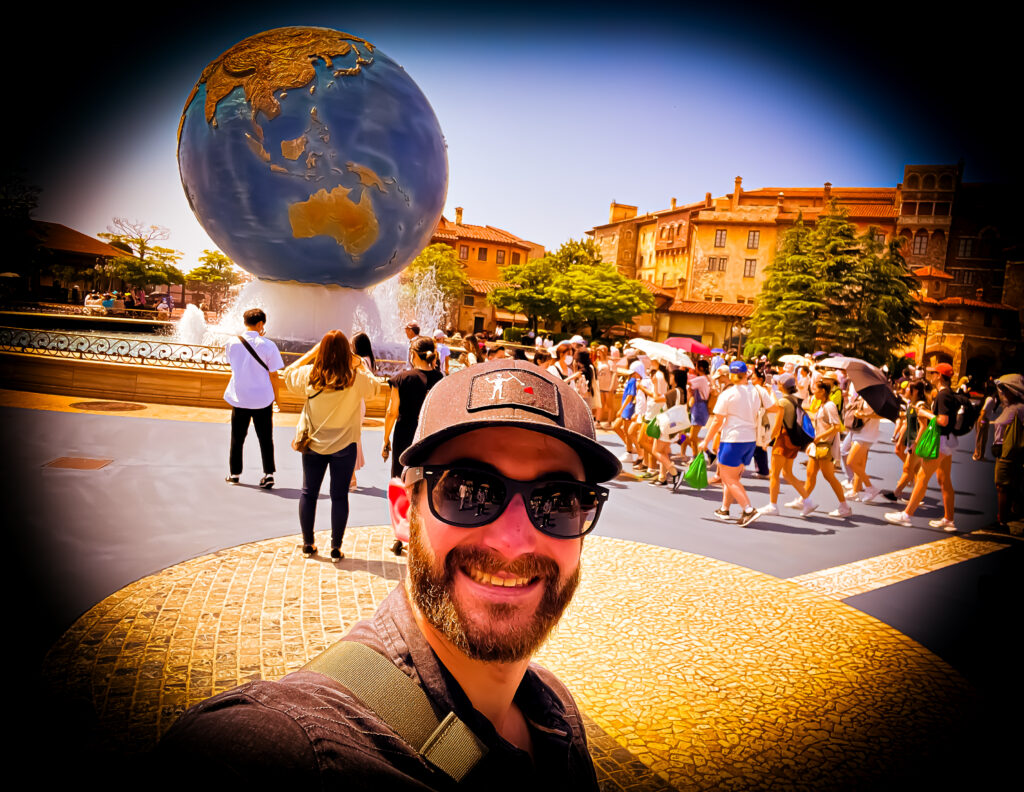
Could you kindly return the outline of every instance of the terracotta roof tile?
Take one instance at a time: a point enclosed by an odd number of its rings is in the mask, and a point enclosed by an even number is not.
[[[678,313],[743,317],[748,317],[752,315],[755,309],[755,305],[707,301],[685,301],[677,300],[670,305],[667,310]]]
[[[106,243],[75,230],[61,224],[42,221],[35,221],[41,242],[44,247],[55,250],[87,255],[108,257],[131,256],[129,252],[118,249]]]
[[[503,287],[512,287],[514,284],[507,282],[483,279],[469,278],[468,280],[471,288],[475,293],[482,294],[488,294],[496,288]]]
[[[641,279],[640,282],[647,291],[656,296],[669,298],[674,300],[676,295],[676,289],[659,286],[651,281],[645,279]]]
[[[993,303],[970,298],[956,297],[950,297],[939,301],[934,298],[926,297],[924,298],[919,298],[919,302],[929,305],[934,305],[941,308],[950,307],[968,307],[981,308],[991,310],[1004,310],[1016,312],[1020,309],[1013,306],[1000,303]]]
[[[433,237],[438,238],[453,239],[469,239],[521,246],[526,248],[530,248],[530,243],[506,231],[495,227],[453,223],[442,216],[436,228]]]
[[[912,274],[919,278],[933,278],[945,280],[954,280],[953,276],[941,270],[929,266],[915,269],[912,270]]]

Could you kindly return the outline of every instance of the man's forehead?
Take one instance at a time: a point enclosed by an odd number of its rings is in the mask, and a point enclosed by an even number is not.
[[[514,427],[504,426],[477,429],[460,434],[440,444],[430,452],[427,464],[448,464],[457,461],[496,471],[515,479],[527,480],[553,473],[564,473],[576,478],[583,478],[584,466],[578,454],[567,444],[549,435],[536,431]]]

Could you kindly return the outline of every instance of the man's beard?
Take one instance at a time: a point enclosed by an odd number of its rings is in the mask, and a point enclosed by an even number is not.
[[[518,661],[532,656],[548,636],[574,595],[580,579],[580,565],[560,587],[558,566],[551,558],[532,554],[522,556],[509,563],[498,554],[479,548],[455,546],[446,556],[443,568],[438,568],[431,549],[426,545],[422,520],[414,505],[410,508],[409,589],[413,602],[429,623],[462,653],[475,660],[506,663]],[[503,572],[516,577],[539,578],[544,588],[541,601],[528,621],[521,625],[510,622],[521,609],[514,604],[484,603],[480,606],[485,612],[483,625],[467,617],[454,596],[455,574],[460,567],[476,569],[492,574]]]

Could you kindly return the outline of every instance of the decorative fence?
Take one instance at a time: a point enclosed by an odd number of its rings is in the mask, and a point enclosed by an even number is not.
[[[221,371],[230,370],[223,348],[155,339],[142,339],[58,331],[0,327],[0,351],[33,353],[56,357],[103,360],[111,362]]]
[[[80,333],[51,330],[38,330],[0,326],[0,351],[31,353],[55,357],[100,360],[109,362],[218,371],[231,371],[223,347],[181,343],[169,340],[104,335],[93,333]],[[380,359],[376,361],[378,374],[385,376],[393,375],[407,366],[404,361]],[[281,351],[282,357],[286,364],[301,356],[301,352]]]

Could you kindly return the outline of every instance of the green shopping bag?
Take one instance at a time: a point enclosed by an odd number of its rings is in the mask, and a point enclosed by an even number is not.
[[[661,433],[660,427],[657,420],[657,416],[646,423],[646,435],[654,439],[660,439]]]
[[[925,429],[921,432],[913,452],[922,459],[936,459],[939,454],[939,444],[940,442],[939,431],[936,418],[934,416],[929,422]]]
[[[689,485],[697,489],[703,489],[708,487],[707,471],[705,457],[703,453],[698,453],[691,462],[684,474],[683,478]]]

